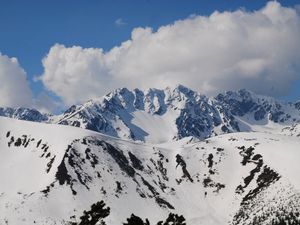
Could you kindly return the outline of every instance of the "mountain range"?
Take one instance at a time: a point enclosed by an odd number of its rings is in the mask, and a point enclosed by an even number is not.
[[[60,115],[44,114],[34,109],[20,108],[0,108],[0,224],[81,224],[106,224],[110,225],[127,224],[161,224],[216,225],[261,224],[265,225],[300,224],[300,181],[297,176],[300,172],[299,160],[300,102],[290,103],[281,101],[245,90],[231,91],[219,94],[215,97],[207,97],[179,84],[174,88],[139,90],[118,89],[100,98],[91,100],[83,104],[72,106]]]
[[[161,143],[173,140],[178,140],[187,137],[202,139],[226,133],[245,131],[268,131],[278,133],[282,132],[282,129],[298,124],[300,120],[300,101],[295,103],[279,101],[270,97],[258,95],[250,91],[244,89],[237,91],[230,91],[219,94],[215,97],[209,98],[181,85],[172,88],[168,87],[162,90],[153,88],[143,91],[138,89],[130,90],[126,88],[117,89],[103,97],[91,100],[81,105],[74,105],[67,109],[63,114],[57,115],[44,114],[34,109],[20,108],[0,108],[0,116],[4,116],[29,121],[51,123],[80,127],[123,139],[153,143]]]

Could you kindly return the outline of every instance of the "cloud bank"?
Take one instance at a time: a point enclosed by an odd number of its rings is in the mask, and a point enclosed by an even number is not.
[[[32,101],[32,94],[26,79],[26,73],[21,67],[18,62],[17,58],[11,58],[7,56],[0,53],[0,97],[0,106],[8,107],[31,106],[33,102]]]
[[[300,14],[299,7],[291,8],[282,7],[278,2],[272,1],[260,10],[249,12],[242,10],[230,12],[215,12],[209,16],[191,16],[183,20],[176,21],[172,24],[160,27],[156,32],[149,27],[143,28],[139,27],[133,30],[130,39],[106,52],[99,48],[83,48],[79,46],[68,47],[58,44],[53,45],[43,60],[44,73],[38,77],[46,89],[34,98],[26,78],[26,73],[19,64],[17,59],[0,54],[0,105],[14,107],[24,106],[53,111],[62,105],[48,96],[48,90],[60,98],[64,105],[80,103],[89,99],[101,96],[118,87],[142,88],[155,87],[162,88],[180,83],[192,88],[204,94],[213,95],[222,91],[246,88],[261,94],[276,96],[282,96],[287,94],[292,84],[299,79],[300,71]]]
[[[149,28],[137,28],[132,31],[131,38],[107,52],[96,48],[68,47],[58,44],[54,45],[43,60],[44,72],[39,78],[47,89],[61,98],[64,103],[68,105],[76,103],[105,94],[114,88],[126,86],[132,88],[163,87],[180,83],[188,86],[205,94],[212,95],[220,91],[244,88],[263,94],[278,96],[285,95],[294,81],[299,79],[300,65],[300,16],[296,8],[287,8],[282,6],[277,2],[271,1],[263,8],[253,12],[241,10],[230,12],[215,12],[209,16],[194,16],[160,27],[156,32]]]

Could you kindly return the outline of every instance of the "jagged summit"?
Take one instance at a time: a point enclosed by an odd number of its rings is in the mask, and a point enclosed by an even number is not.
[[[22,109],[7,109],[0,115],[26,120],[42,122],[55,123],[83,128],[103,133],[112,136],[131,140],[155,143],[167,142],[181,139],[187,137],[192,137],[197,139],[201,139],[225,133],[245,131],[269,131],[277,133],[281,131],[284,127],[291,126],[300,120],[300,111],[299,102],[293,103],[286,103],[270,97],[258,95],[250,91],[243,89],[236,91],[229,91],[219,94],[215,97],[208,97],[190,89],[182,85],[171,86],[164,89],[151,88],[143,90],[137,88],[132,90],[125,88],[119,88],[102,97],[90,100],[80,105],[73,105],[61,115],[51,116],[40,113],[36,110]]]
[[[182,132],[178,135],[177,123],[181,123],[178,126],[184,125],[180,119],[180,114],[186,113],[185,108],[197,107],[200,102],[208,102],[208,98],[201,96],[196,92],[181,85],[179,85],[173,89],[169,87],[165,89],[157,89],[153,88],[143,91],[139,89],[129,90],[126,88],[117,89],[102,98],[95,101],[91,101],[79,106],[74,106],[69,109],[59,118],[58,123],[81,127],[105,133],[122,138],[144,141],[150,138],[156,133],[163,137],[163,141],[167,141],[185,136],[189,136],[190,132]]]

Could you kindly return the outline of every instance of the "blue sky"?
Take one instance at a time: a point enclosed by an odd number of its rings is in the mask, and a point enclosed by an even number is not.
[[[21,1],[11,0],[9,1],[0,1],[0,52],[10,57],[16,57],[22,67],[27,73],[27,77],[34,95],[38,94],[44,89],[41,82],[33,82],[33,77],[43,73],[42,59],[48,53],[50,48],[56,43],[60,43],[68,47],[75,45],[85,48],[91,47],[96,48],[103,48],[106,52],[113,47],[119,45],[130,38],[132,30],[137,27],[151,27],[155,30],[161,26],[170,24],[177,20],[186,18],[193,14],[200,15],[209,15],[216,10],[221,11],[227,10],[232,11],[241,8],[251,11],[259,9],[265,5],[267,1],[255,0],[240,0],[236,1],[230,0],[210,0],[166,1],[143,0],[127,1],[123,0],[117,1],[100,0],[80,1],[62,1],[55,0],[49,1],[33,0]],[[297,81],[293,88],[285,99],[294,100],[300,98],[300,83]],[[286,0],[284,1],[278,1],[284,6],[293,6],[300,3],[295,0]],[[119,24],[115,23],[118,19]]]

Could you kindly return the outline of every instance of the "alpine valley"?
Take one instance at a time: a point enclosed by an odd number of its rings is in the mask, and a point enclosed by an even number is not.
[[[91,100],[81,105],[72,106],[60,115],[44,114],[34,109],[20,108],[0,108],[0,224],[19,225],[85,225],[105,224],[110,225],[184,225],[252,225],[256,224],[269,225],[300,225],[300,102],[283,102],[270,97],[258,95],[246,90],[229,91],[210,98],[181,85],[172,88],[140,90],[118,89],[98,99]]]

